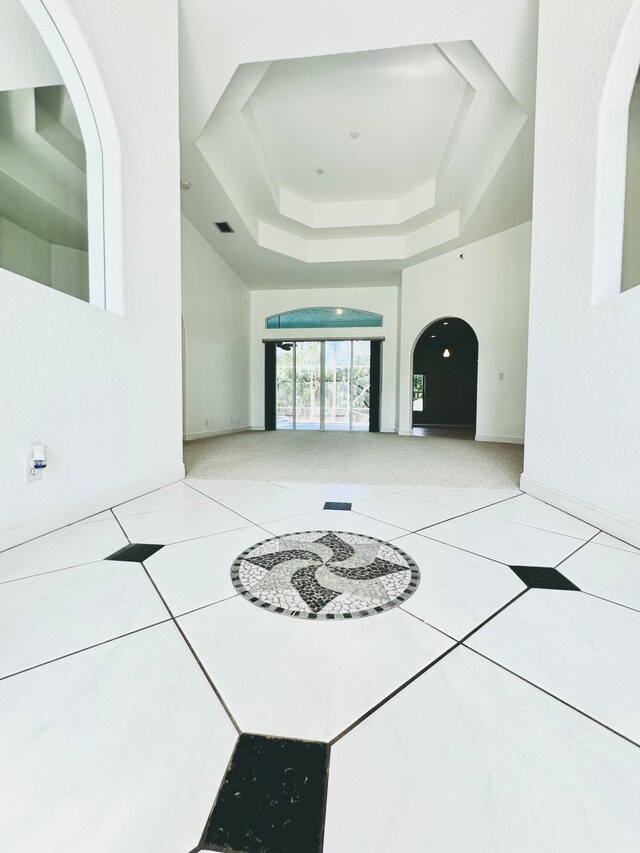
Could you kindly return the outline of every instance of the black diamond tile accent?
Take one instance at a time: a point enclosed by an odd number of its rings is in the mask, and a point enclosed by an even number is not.
[[[347,511],[352,509],[352,503],[348,502],[335,502],[329,501],[325,503],[323,509],[328,510],[343,510]]]
[[[580,591],[578,587],[574,584],[566,577],[554,568],[543,567],[511,566],[512,571],[530,588]]]
[[[164,547],[164,545],[152,544],[129,544],[105,558],[107,560],[141,562],[148,558]]]
[[[328,746],[323,743],[241,734],[237,742],[204,835],[201,849],[238,853],[320,853],[324,826],[328,764]]]

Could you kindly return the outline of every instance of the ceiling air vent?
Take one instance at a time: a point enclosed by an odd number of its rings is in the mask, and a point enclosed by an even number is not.
[[[235,233],[233,228],[225,220],[221,222],[216,222],[214,223],[218,229],[222,233]]]

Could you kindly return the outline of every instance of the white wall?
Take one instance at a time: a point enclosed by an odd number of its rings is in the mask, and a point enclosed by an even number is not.
[[[55,289],[80,299],[88,300],[89,296],[88,271],[88,256],[86,251],[53,244],[51,248],[51,286]]]
[[[185,431],[187,439],[195,439],[249,427],[249,337],[250,295],[246,286],[188,220],[182,217],[182,240],[183,319],[185,328]]]
[[[50,286],[52,278],[52,244],[10,221],[0,217],[0,268],[13,272],[20,271],[45,285]]]
[[[485,440],[521,443],[524,435],[530,245],[530,222],[521,225],[407,269],[403,272],[401,291],[401,338],[399,368],[399,432],[407,435],[411,430],[412,384],[412,357],[415,343],[426,327],[436,320],[448,316],[460,317],[472,326],[479,340],[476,438]]]
[[[531,282],[531,313],[524,488],[640,545],[640,287],[594,303],[593,282],[594,226],[599,107],[605,81],[631,1],[627,0],[578,0],[572,4],[541,0]],[[630,45],[636,57],[629,67],[628,89],[630,93],[640,60],[640,41],[635,34]],[[624,205],[623,187],[616,204]]]
[[[253,291],[251,295],[251,424],[254,429],[264,429],[264,340],[283,340],[283,330],[266,330],[265,319],[269,316],[298,308],[337,306],[367,310],[383,315],[383,327],[368,330],[363,328],[285,330],[284,335],[287,340],[319,338],[349,339],[358,338],[384,338],[382,352],[381,432],[393,432],[396,428],[396,372],[398,327],[397,316],[398,294],[396,287],[366,287],[362,288],[329,288],[321,289]]]
[[[0,444],[0,542],[6,546],[182,476],[180,405],[180,263],[177,0],[144,0],[120,5],[108,0],[65,0],[84,35],[106,91],[120,139],[122,158],[122,187],[124,304],[122,317],[0,269],[3,306],[0,316],[0,403],[2,440]],[[40,482],[26,483],[25,457],[34,442],[45,442],[49,448],[49,465]],[[72,53],[77,35],[60,26]],[[45,0],[54,19],[61,6],[60,0]],[[75,51],[81,75],[87,68],[81,51]],[[112,180],[108,190],[117,192],[118,184]]]
[[[20,0],[2,0],[2,32],[7,36],[2,38],[2,50],[0,50],[0,90],[19,89],[61,84],[62,80],[59,71],[50,55],[42,51],[42,43],[37,31],[32,25],[29,18],[25,16],[25,11]]]
[[[18,273],[40,283],[88,302],[88,269],[87,252],[51,243],[8,220],[0,217],[0,266],[3,270]]]

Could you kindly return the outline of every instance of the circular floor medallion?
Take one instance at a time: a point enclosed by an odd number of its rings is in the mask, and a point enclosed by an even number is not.
[[[347,619],[375,615],[403,603],[416,589],[420,579],[419,569],[411,557],[395,546],[371,537],[347,532],[315,531],[286,534],[259,542],[246,550],[234,561],[230,577],[237,591],[255,605],[273,612],[306,619]]]

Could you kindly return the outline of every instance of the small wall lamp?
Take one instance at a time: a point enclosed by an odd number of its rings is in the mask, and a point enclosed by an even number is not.
[[[449,358],[451,355],[450,351],[447,347],[443,352],[443,357],[445,358]]]

